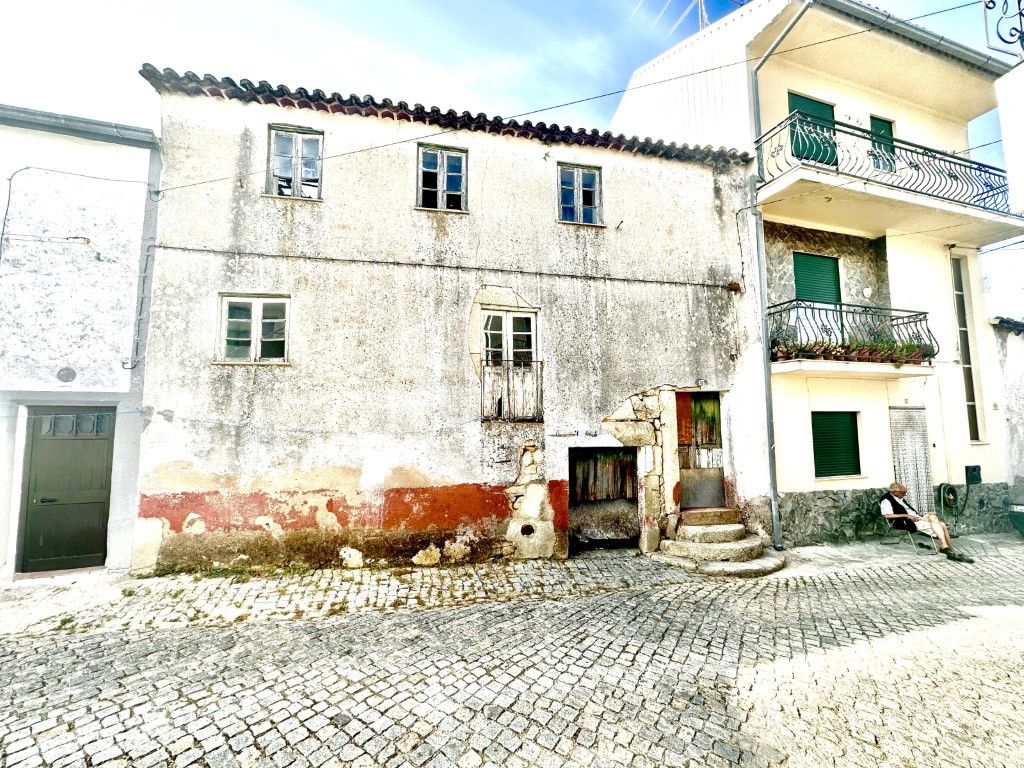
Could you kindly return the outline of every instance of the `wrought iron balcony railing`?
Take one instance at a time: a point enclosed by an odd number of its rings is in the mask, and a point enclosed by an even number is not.
[[[794,300],[768,307],[770,344],[773,360],[809,358],[839,359],[902,364],[929,361],[937,355],[939,346],[927,323],[927,313],[859,305],[822,303]]]
[[[542,375],[543,363],[535,360],[505,360],[483,359],[482,364],[481,389],[481,417],[486,420],[531,421],[543,421]]]
[[[764,134],[757,143],[760,172],[764,185],[799,167],[809,167],[830,171],[898,189],[917,193],[998,213],[1011,214],[1006,173],[1001,169],[884,135],[852,125],[826,120],[794,111],[787,119]]]

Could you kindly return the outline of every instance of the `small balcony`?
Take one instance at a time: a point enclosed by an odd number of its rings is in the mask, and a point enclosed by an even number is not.
[[[927,323],[927,313],[849,304],[832,304],[794,300],[768,307],[770,348],[773,362],[796,360],[838,360],[853,363],[885,363],[899,368],[905,365],[921,365],[930,363],[938,353],[938,344]]]
[[[543,421],[542,375],[543,363],[535,360],[506,360],[484,359],[482,363],[481,390],[481,412],[483,420],[539,422]]]
[[[807,165],[879,184],[997,213],[1011,214],[1006,173],[1001,169],[912,143],[873,133],[866,129],[844,123],[828,121],[795,111],[784,121],[766,133],[758,143],[764,183],[769,183],[796,168]]]

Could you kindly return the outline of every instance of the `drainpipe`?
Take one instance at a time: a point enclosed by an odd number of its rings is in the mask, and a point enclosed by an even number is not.
[[[814,2],[814,0],[805,0],[796,14],[789,22],[759,60],[751,72],[751,91],[755,141],[760,140],[762,133],[762,125],[758,75],[759,71]],[[763,157],[758,150],[757,154],[758,166],[758,177],[763,179]]]
[[[754,217],[760,299],[760,308],[766,414],[766,427],[768,446],[769,476],[772,518],[772,543],[775,550],[783,550],[781,518],[778,499],[774,420],[771,375],[770,343],[767,313],[767,280],[766,259],[762,216],[757,204],[757,193],[758,181],[764,178],[763,154],[756,146],[758,178],[750,180],[751,211]],[[750,73],[755,144],[761,138],[762,128],[758,73],[770,57],[778,48],[815,0],[804,0],[803,4],[759,60]]]
[[[759,310],[761,321],[761,328],[766,421],[772,525],[772,543],[775,550],[783,550],[781,518],[778,500],[773,403],[771,380],[770,340],[767,313],[767,280],[766,259],[763,226],[763,218],[756,204],[757,188],[757,179],[750,178],[751,211],[754,219],[759,291]]]

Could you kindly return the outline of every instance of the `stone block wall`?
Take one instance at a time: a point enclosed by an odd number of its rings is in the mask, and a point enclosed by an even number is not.
[[[827,543],[844,543],[875,538],[885,533],[885,526],[878,509],[878,503],[885,489],[843,490],[780,494],[779,505],[785,546],[799,546]],[[971,486],[966,508],[959,518],[960,531],[964,533],[1006,532],[1012,530],[1008,513],[1010,499],[1009,488],[1005,482]],[[964,498],[965,486],[956,486],[961,502]],[[952,515],[942,515],[944,521],[951,525],[954,521]]]

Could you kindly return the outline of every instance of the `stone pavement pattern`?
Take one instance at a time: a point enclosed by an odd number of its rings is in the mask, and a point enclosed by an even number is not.
[[[7,630],[0,610],[0,768],[52,766],[447,766],[962,766],[1024,765],[1024,688],[1019,671],[1024,605],[1024,548],[1019,544],[970,566],[927,557],[805,575],[747,582],[700,580],[648,559],[609,553],[564,563],[531,563],[435,571],[319,574],[242,583],[184,578],[125,581],[120,598],[44,619],[24,633]],[[43,601],[48,586],[23,593]]]

